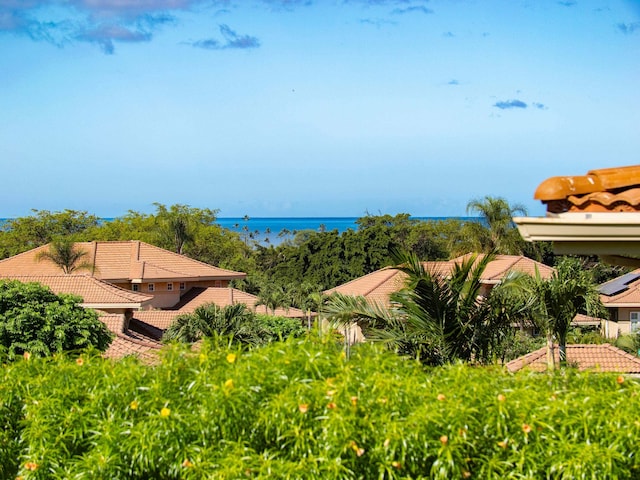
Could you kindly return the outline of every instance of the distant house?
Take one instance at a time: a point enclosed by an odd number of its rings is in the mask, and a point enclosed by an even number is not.
[[[96,309],[105,323],[117,337],[104,356],[117,357],[132,354],[149,360],[160,346],[158,342],[165,327],[182,311],[176,310],[161,310],[179,305],[185,294],[194,302],[198,292],[206,292],[209,288],[227,290],[230,280],[246,278],[246,274],[212,266],[140,241],[117,241],[113,242],[75,242],[74,247],[87,253],[82,260],[89,263],[89,269],[76,270],[77,274],[64,274],[59,266],[47,259],[39,259],[39,253],[49,250],[49,244],[0,261],[0,278],[14,279],[24,282],[37,282],[49,287],[55,293],[69,293],[81,297],[83,307]],[[148,311],[150,319],[161,318],[165,320],[147,324],[136,316]],[[161,331],[154,324],[165,325]],[[185,304],[193,307],[194,303]]]
[[[599,288],[600,294],[600,299],[609,312],[610,319],[605,321],[603,328],[604,334],[609,338],[615,338],[620,335],[640,332],[640,269],[623,275],[603,284]]]
[[[75,243],[75,247],[87,253],[85,259],[92,267],[80,272],[126,290],[147,294],[153,297],[148,307],[161,308],[170,308],[180,301],[181,295],[193,287],[226,287],[231,280],[247,278],[245,273],[222,269],[163,249],[140,241],[99,241]],[[49,245],[45,245],[0,261],[0,276],[49,276],[62,274],[60,267],[47,259],[38,259],[38,253],[49,250]]]
[[[599,372],[610,372],[636,375],[640,374],[640,359],[609,344],[568,344],[566,348],[567,365],[576,367],[580,370],[587,370]],[[511,361],[505,365],[509,371],[514,372],[525,368],[535,371],[543,371],[547,370],[546,346],[535,351]],[[559,348],[555,344],[553,352],[556,364],[559,362]]]
[[[325,291],[327,295],[337,292],[346,295],[363,296],[370,301],[385,305],[389,305],[389,298],[391,294],[400,290],[404,287],[406,275],[392,267],[387,267]],[[481,276],[482,294],[486,295],[495,285],[501,282],[509,271],[517,271],[534,276],[537,270],[542,278],[550,278],[554,272],[553,268],[526,257],[513,255],[496,255],[494,259],[488,264]],[[455,265],[471,258],[472,254],[468,254],[446,261],[435,261],[423,262],[424,269],[434,274],[446,276],[452,272]],[[484,254],[480,254],[477,259],[482,258]]]

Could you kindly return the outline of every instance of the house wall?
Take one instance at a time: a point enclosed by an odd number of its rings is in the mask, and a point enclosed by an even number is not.
[[[621,335],[630,334],[630,312],[640,312],[640,307],[622,308],[612,308],[612,318],[617,318],[617,322],[612,320],[606,322],[605,329],[605,334],[610,338],[616,338]],[[608,333],[606,329],[608,326]]]
[[[139,293],[154,295],[149,308],[157,308],[162,309],[167,308],[171,308],[179,302],[181,295],[193,287],[226,287],[230,284],[228,280],[209,280],[203,281],[182,282],[178,281],[172,282],[148,282],[137,284]],[[133,284],[129,283],[121,283],[114,285],[129,290],[133,290]],[[185,283],[185,288],[181,290],[180,283]],[[172,283],[172,290],[169,290],[168,283]],[[150,283],[153,283],[153,291],[150,291]]]

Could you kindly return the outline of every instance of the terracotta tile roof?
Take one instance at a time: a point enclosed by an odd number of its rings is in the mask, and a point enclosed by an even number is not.
[[[337,292],[347,295],[361,296],[384,305],[388,304],[390,294],[399,291],[404,285],[406,275],[391,267],[387,267],[325,291],[325,295]],[[497,255],[487,266],[481,277],[482,284],[498,284],[510,270],[516,270],[533,276],[537,267],[542,278],[549,278],[552,274],[554,269],[526,257],[509,255]],[[453,269],[456,263],[460,263],[468,259],[473,254],[467,254],[448,261],[441,261],[423,262],[424,269],[434,274],[449,275]]]
[[[601,318],[588,316],[583,314],[577,314],[574,318],[571,323],[572,326],[578,326],[576,327],[585,326],[599,326],[603,324],[601,323],[607,320]]]
[[[255,305],[258,300],[257,296],[248,293],[234,288],[226,287],[208,287],[206,288],[193,288],[182,297],[181,301],[173,308],[180,313],[191,313],[198,307],[205,304],[213,303],[221,307],[241,303],[245,304],[249,309],[258,313],[272,315],[271,310],[262,305],[257,306]],[[284,309],[280,307],[275,309],[275,315],[284,317],[295,318],[306,318],[306,313],[299,309],[295,308]]]
[[[83,299],[82,305],[89,308],[141,308],[150,302],[153,296],[123,289],[101,280],[87,275],[64,274],[19,276],[0,273],[0,278],[13,279],[24,283],[31,282],[39,283],[50,288],[53,293],[57,294],[64,293],[77,295]]]
[[[582,176],[560,176],[548,178],[539,185],[533,197],[540,200],[547,205],[547,211],[551,213],[578,212],[635,212],[640,211],[640,165],[594,170]]]
[[[177,316],[181,315],[182,312],[174,310],[147,310],[141,311],[134,312],[134,319],[156,329],[163,331],[167,329],[174,321]]]
[[[100,314],[99,319],[104,323],[105,323],[109,330],[114,333],[123,333],[125,329],[124,315],[120,314]]]
[[[162,345],[158,342],[133,332],[128,331],[125,333],[117,333],[108,349],[104,352],[103,357],[108,358],[117,359],[132,355],[138,357],[142,362],[152,364],[158,362],[157,354]]]
[[[140,241],[115,241],[111,242],[80,242],[75,244],[77,248],[87,252],[86,259],[92,263],[94,269],[85,271],[96,278],[111,282],[126,281],[143,281],[148,282],[174,280],[225,280],[246,278],[246,274],[212,266]],[[0,275],[56,275],[61,273],[60,268],[52,262],[45,260],[37,260],[38,253],[47,250],[49,246],[45,245],[0,261]]]
[[[597,345],[593,344],[566,345],[567,360],[568,364],[577,365],[579,370],[592,370],[600,372],[610,372],[636,374],[640,374],[640,358],[636,357],[608,344]],[[546,346],[535,351],[511,361],[506,366],[509,371],[514,372],[526,367],[535,371],[546,371]],[[554,345],[554,353],[556,364],[559,360],[558,346]]]

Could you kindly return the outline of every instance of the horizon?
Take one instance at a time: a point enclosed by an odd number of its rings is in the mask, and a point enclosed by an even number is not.
[[[151,214],[158,196],[164,203],[218,209],[223,217],[288,218],[362,217],[368,212],[407,213],[417,217],[463,217],[469,200],[492,196],[525,206],[531,216],[544,216],[544,206],[532,198],[536,188],[546,177],[585,174],[590,170],[640,163],[640,89],[640,0],[539,1],[351,0],[347,2],[250,0],[236,4],[223,0],[149,0],[137,3],[106,0],[0,2],[0,89],[0,152],[5,180],[0,218],[28,217],[32,210],[93,212],[101,218],[117,218],[130,210]]]

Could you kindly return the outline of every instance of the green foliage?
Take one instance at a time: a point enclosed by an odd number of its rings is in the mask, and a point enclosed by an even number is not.
[[[615,342],[615,346],[627,352],[640,357],[640,334],[636,333],[619,336]]]
[[[104,323],[99,320],[95,311],[85,309],[79,305],[80,298],[69,295],[56,295],[47,288],[35,283],[22,283],[18,281],[0,280],[0,344],[9,360],[26,352],[35,356],[47,356],[57,352],[94,348],[103,351],[109,346],[112,337]]]
[[[456,365],[424,371],[418,363],[389,354],[370,344],[357,347],[348,361],[334,342],[308,340],[278,343],[245,352],[222,348],[205,341],[198,354],[176,346],[165,351],[161,364],[150,368],[128,358],[118,363],[86,355],[75,361],[62,357],[16,362],[0,371],[0,470],[2,478],[47,479],[91,478],[102,479],[233,479],[237,478],[354,479],[448,478],[515,479],[638,478],[640,460],[636,454],[640,425],[628,416],[640,409],[640,385],[629,378],[619,384],[615,375],[582,373],[570,370],[551,375],[522,372],[513,376],[500,369]]]
[[[291,318],[271,315],[257,314],[255,318],[257,324],[259,328],[263,333],[264,342],[269,342],[300,337],[306,334],[307,330],[302,324],[300,319]]]
[[[51,242],[54,238],[69,237],[75,240],[83,240],[85,232],[99,225],[99,219],[95,216],[84,212],[72,210],[65,210],[61,212],[51,212],[44,210],[33,210],[33,215],[9,220],[0,227],[0,258],[5,258]]]
[[[368,303],[362,296],[356,298],[340,295],[330,297],[325,311],[331,319],[343,324],[356,320],[363,328],[366,338],[383,342],[402,355],[408,355],[430,365],[439,365],[459,360],[465,361],[490,362],[499,358],[502,343],[513,334],[513,323],[518,317],[518,304],[513,304],[504,285],[498,285],[485,297],[480,300],[482,284],[480,280],[482,273],[493,257],[488,254],[480,258],[475,256],[455,265],[450,275],[427,270],[414,254],[402,254],[394,256],[397,269],[406,275],[405,287],[391,296],[392,307],[388,309],[381,306]]]

